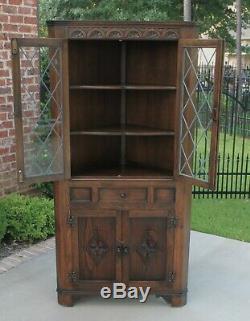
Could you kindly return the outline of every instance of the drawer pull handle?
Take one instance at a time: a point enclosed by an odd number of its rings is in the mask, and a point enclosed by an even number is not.
[[[121,194],[120,192],[120,196],[122,199],[126,199],[127,198],[127,194],[123,192]]]

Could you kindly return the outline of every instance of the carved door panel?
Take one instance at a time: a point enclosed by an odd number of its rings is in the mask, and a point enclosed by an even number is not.
[[[127,256],[123,255],[124,275],[123,274],[125,282],[131,285],[136,285],[143,286],[144,284],[156,290],[160,287],[162,289],[169,287],[171,282],[170,277],[173,273],[172,269],[174,236],[174,228],[170,225],[173,221],[174,217],[170,216],[163,210],[133,210],[128,213],[123,225],[124,237],[124,243],[127,244],[128,250]]]
[[[117,280],[122,279],[120,274],[121,268],[120,257],[117,253],[118,240],[120,239],[121,230],[120,213],[114,210],[77,210],[78,215],[73,214],[74,216],[75,226],[73,229],[72,239],[73,267],[75,278],[75,282],[80,285],[89,286],[89,290],[98,288],[104,286],[104,284],[108,286]]]

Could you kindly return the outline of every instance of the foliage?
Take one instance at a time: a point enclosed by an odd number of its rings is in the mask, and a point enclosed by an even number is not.
[[[40,183],[34,185],[36,186],[33,186],[45,196],[51,199],[54,197],[53,187],[53,183],[49,182],[44,182],[46,183]]]
[[[80,19],[93,20],[123,20],[156,21],[179,20],[183,20],[183,0],[179,0],[175,1],[171,0],[87,0],[40,0],[40,16],[41,34],[46,35],[46,20],[52,20],[71,19],[76,20]],[[212,0],[208,1],[200,0],[192,0],[193,21],[197,23],[200,33],[204,33],[211,37],[220,37],[226,39],[228,47],[231,49],[236,45],[230,32],[236,30],[236,14],[233,6],[234,0]],[[250,0],[242,0],[242,14],[243,28],[250,19]]]
[[[23,196],[16,194],[12,194],[0,200],[0,217],[6,216],[7,222],[6,236],[11,239],[19,241],[32,241],[46,238],[49,236],[54,234],[54,222],[53,201],[42,197],[33,197]]]
[[[192,229],[202,232],[221,236],[240,240],[250,242],[250,222],[249,218],[250,208],[250,200],[236,199],[222,199],[218,200],[204,199],[194,199],[192,206]]]
[[[6,212],[2,211],[1,212],[1,207],[0,210],[0,243],[3,238],[6,232],[7,224]]]

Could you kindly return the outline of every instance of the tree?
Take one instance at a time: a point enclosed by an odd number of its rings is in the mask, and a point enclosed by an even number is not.
[[[241,46],[241,38],[242,28],[241,9],[241,0],[236,0],[236,14],[237,18],[236,35],[236,56],[237,60],[236,71],[236,75],[238,80],[240,79],[241,67],[241,57],[242,53]]]
[[[151,21],[159,21],[176,20],[183,21],[183,0],[93,0],[40,0],[40,19],[42,32],[45,33],[45,19],[87,19],[110,20],[128,20]],[[236,13],[232,6],[235,0],[193,0],[192,5],[193,21],[197,23],[200,33],[204,33],[213,38],[218,37],[226,39],[227,43],[229,49],[235,49],[235,41],[230,33],[232,30],[236,32]],[[243,28],[250,19],[250,0],[242,0],[242,24]]]

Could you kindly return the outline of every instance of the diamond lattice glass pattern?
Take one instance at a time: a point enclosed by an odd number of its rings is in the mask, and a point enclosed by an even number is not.
[[[24,156],[24,173],[27,178],[44,175],[63,174],[63,134],[62,119],[63,115],[62,110],[62,92],[61,61],[61,52],[60,48],[37,47],[20,47],[20,53],[21,75],[21,97],[22,109]],[[50,78],[53,73],[53,79]]]
[[[216,48],[206,48],[188,47],[184,49],[184,61],[182,73],[182,92],[181,115],[180,151],[179,170],[180,174],[207,182],[210,162],[210,157],[211,139],[213,104],[214,90],[214,77],[216,53]]]

